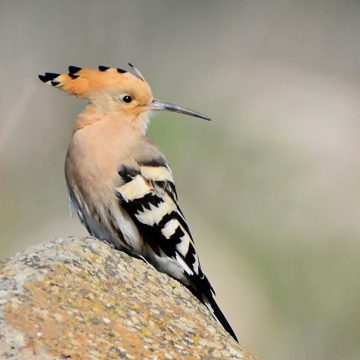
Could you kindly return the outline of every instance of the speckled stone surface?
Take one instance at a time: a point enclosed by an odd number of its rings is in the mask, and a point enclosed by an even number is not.
[[[67,237],[34,246],[0,263],[0,359],[183,359],[257,359],[232,340],[232,339],[212,317],[205,307],[183,286],[166,275],[158,272],[142,261],[128,256],[114,249],[105,243],[90,237],[81,238]]]

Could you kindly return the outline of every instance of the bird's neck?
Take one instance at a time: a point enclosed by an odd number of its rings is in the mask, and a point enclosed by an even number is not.
[[[75,130],[71,139],[66,160],[66,168],[67,178],[72,178],[78,183],[86,181],[86,185],[91,182],[92,188],[98,186],[95,184],[103,184],[108,181],[112,182],[116,176],[120,164],[131,156],[138,144],[142,142],[144,137],[138,129],[125,121],[120,121],[116,118],[109,116],[105,117],[101,117],[95,112],[87,112],[80,115],[75,126]],[[83,185],[83,190],[86,191],[87,186]]]

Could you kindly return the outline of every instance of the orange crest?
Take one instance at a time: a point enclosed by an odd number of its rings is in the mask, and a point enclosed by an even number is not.
[[[141,74],[130,62],[129,65],[132,69],[133,73],[127,71],[120,68],[113,68],[105,66],[98,66],[99,70],[95,70],[71,66],[68,67],[69,72],[66,74],[48,73],[48,72],[43,75],[39,75],[39,79],[44,82],[68,93],[83,98],[91,98],[92,94],[104,89],[125,89],[131,92],[132,90],[136,92],[143,91],[151,96],[151,89]]]

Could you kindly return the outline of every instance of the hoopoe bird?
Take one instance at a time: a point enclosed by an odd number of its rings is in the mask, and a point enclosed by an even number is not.
[[[164,156],[146,135],[150,117],[153,112],[166,110],[209,120],[205,115],[170,103],[162,102],[154,98],[150,86],[139,71],[129,62],[130,72],[123,69],[99,66],[99,70],[94,70],[71,66],[65,74],[47,73],[38,76],[42,82],[89,101],[88,105],[76,120],[65,163],[65,174],[72,208],[92,236],[113,243],[117,249],[124,251],[151,264],[159,271],[166,273],[186,286],[210,311],[232,337],[237,341],[236,335],[214,299],[215,291],[202,270],[191,233],[178,203],[178,198],[171,170]]]

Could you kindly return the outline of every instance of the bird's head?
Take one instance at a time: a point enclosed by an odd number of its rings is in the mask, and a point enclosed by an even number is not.
[[[129,63],[131,72],[120,68],[112,68],[104,66],[99,66],[98,70],[94,70],[73,66],[69,66],[67,74],[46,73],[43,75],[39,75],[40,80],[64,91],[82,98],[88,99],[91,104],[104,114],[111,114],[127,120],[137,122],[141,121],[146,122],[148,118],[148,114],[154,111],[171,111],[197,117],[206,120],[210,120],[208,117],[192,110],[154,99],[151,88],[142,75],[139,70]]]

